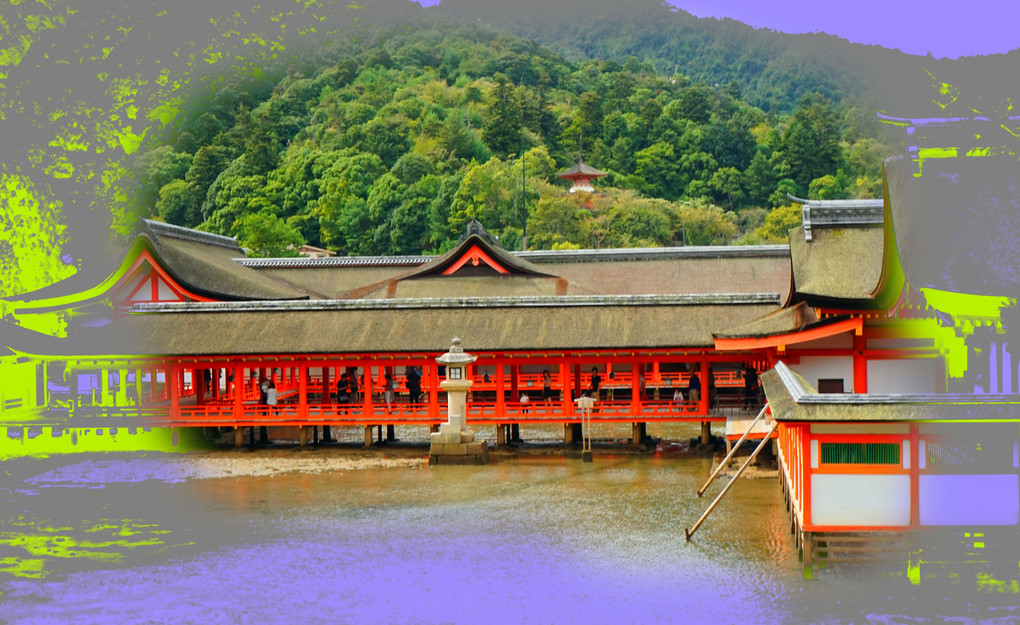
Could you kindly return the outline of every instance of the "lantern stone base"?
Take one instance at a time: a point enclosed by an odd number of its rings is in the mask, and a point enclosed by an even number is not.
[[[476,442],[467,442],[445,443],[436,441],[436,434],[433,434],[433,440],[430,446],[429,465],[472,465],[489,464],[489,453],[486,441]]]

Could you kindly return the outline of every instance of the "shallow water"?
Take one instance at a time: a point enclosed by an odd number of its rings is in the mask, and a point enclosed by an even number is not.
[[[365,470],[333,473],[179,480],[139,480],[131,463],[160,461],[160,456],[106,462],[103,474],[62,484],[48,478],[20,479],[1,490],[0,535],[0,581],[0,621],[12,623],[614,623],[868,623],[967,622],[1020,623],[1019,599],[1007,588],[982,586],[966,575],[911,585],[901,573],[881,575],[866,567],[824,570],[809,581],[802,579],[779,486],[775,480],[741,481],[688,545],[683,534],[709,502],[693,495],[710,470],[710,460],[686,457],[613,457],[602,453],[590,464],[563,458],[522,459],[487,466]],[[11,570],[11,560],[36,562],[16,575]]]

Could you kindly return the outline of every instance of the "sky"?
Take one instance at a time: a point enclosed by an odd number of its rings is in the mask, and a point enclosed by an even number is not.
[[[935,58],[1004,53],[1020,47],[1020,7],[1008,0],[969,0],[965,2],[941,0],[858,0],[852,2],[828,2],[824,0],[781,0],[777,2],[758,0],[671,0],[671,4],[699,17],[732,18],[758,28],[768,28],[790,33],[823,32],[841,37],[856,43],[875,44],[917,55],[932,54]],[[421,0],[424,6],[437,4],[436,0]]]

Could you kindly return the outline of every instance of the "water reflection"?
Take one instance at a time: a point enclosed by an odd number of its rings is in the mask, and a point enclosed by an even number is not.
[[[70,489],[80,504],[108,509],[107,518],[147,518],[172,533],[159,538],[179,547],[138,559],[129,549],[123,561],[82,565],[42,580],[8,579],[0,584],[1,620],[22,623],[76,622],[317,623],[685,623],[692,622],[875,623],[940,622],[950,618],[1020,622],[1014,595],[984,591],[964,579],[911,586],[902,574],[878,577],[860,569],[826,570],[810,583],[802,580],[779,487],[775,480],[751,480],[737,484],[691,544],[684,543],[683,530],[708,504],[693,495],[709,471],[708,459],[678,457],[646,458],[601,456],[590,464],[559,458],[528,459],[488,466],[372,470],[327,474],[192,480],[177,484],[143,482],[92,491]],[[88,518],[81,509],[59,505],[52,490],[12,498],[18,505],[47,509],[51,519]]]

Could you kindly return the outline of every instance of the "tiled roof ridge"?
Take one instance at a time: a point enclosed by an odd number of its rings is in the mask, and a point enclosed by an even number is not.
[[[131,309],[131,313],[228,312],[290,312],[312,310],[337,310],[384,309],[538,307],[631,306],[739,305],[779,304],[779,293],[737,293],[733,294],[650,295],[602,295],[499,297],[435,298],[327,300],[244,301],[226,302],[148,303],[137,304]]]
[[[158,236],[165,236],[195,242],[215,245],[226,248],[240,250],[236,237],[230,237],[188,228],[169,223],[143,219],[146,226]]]

